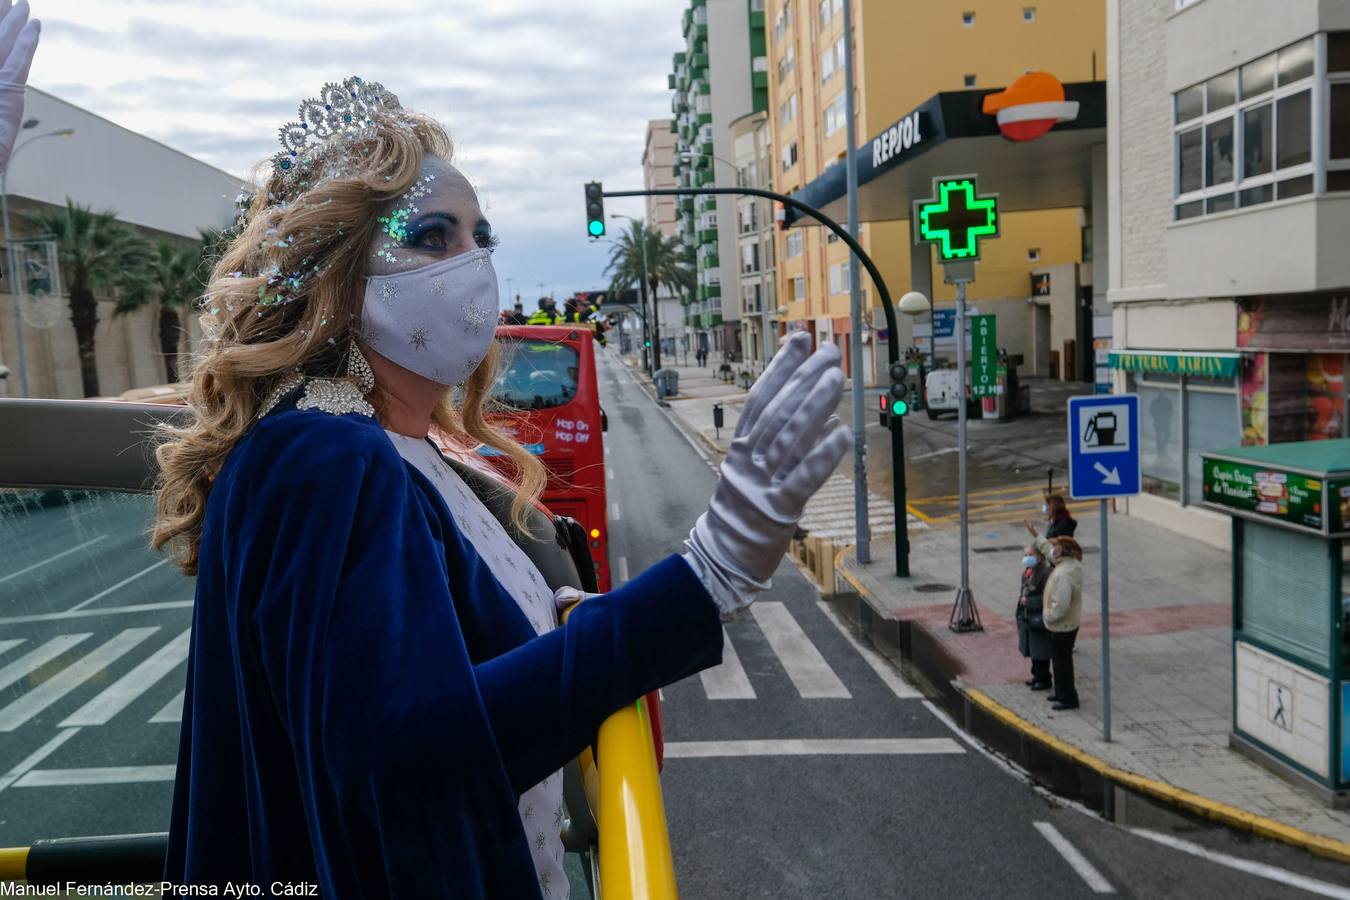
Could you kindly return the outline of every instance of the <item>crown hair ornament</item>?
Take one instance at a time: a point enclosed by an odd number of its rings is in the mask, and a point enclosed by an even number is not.
[[[375,116],[401,113],[402,108],[396,96],[377,82],[368,82],[353,75],[340,84],[328,83],[323,86],[319,98],[306,99],[299,105],[299,122],[286,123],[279,131],[279,139],[283,149],[272,158],[274,172],[288,185],[296,182],[333,148],[354,139],[374,137]]]

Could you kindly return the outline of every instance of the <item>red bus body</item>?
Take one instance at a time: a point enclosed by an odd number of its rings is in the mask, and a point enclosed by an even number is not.
[[[495,329],[503,354],[495,395],[512,408],[510,413],[492,414],[488,419],[540,458],[550,475],[541,500],[550,513],[574,518],[586,529],[600,592],[611,590],[611,574],[608,556],[606,489],[603,431],[592,331],[588,327],[511,325]],[[499,457],[488,456],[487,461],[494,464]]]

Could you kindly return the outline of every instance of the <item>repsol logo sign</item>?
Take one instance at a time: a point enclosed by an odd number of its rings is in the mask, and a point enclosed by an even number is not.
[[[920,113],[916,110],[873,139],[872,144],[872,161],[875,168],[888,162],[901,153],[919,144],[923,138],[920,128]]]

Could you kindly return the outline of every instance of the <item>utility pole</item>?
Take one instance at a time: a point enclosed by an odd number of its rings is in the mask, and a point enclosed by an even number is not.
[[[871,563],[867,486],[861,329],[862,321],[860,274],[857,258],[850,256],[850,317],[851,327],[849,345],[851,378],[851,399],[854,439],[854,468],[856,559],[861,564]],[[845,158],[849,231],[856,241],[860,229],[857,199],[858,181],[856,158],[852,12],[853,0],[844,0],[845,106],[847,150]],[[892,344],[898,339],[898,335],[891,335]],[[899,514],[908,514],[902,509]]]

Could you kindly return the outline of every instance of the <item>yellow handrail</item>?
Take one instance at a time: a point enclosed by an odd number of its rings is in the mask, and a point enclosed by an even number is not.
[[[599,896],[605,900],[676,900],[678,894],[650,716],[642,699],[613,713],[600,727],[594,748],[583,751],[579,760],[587,797],[595,818],[599,837]],[[563,611],[564,623],[575,605]]]
[[[30,847],[0,848],[0,881],[6,881],[23,880],[27,878],[27,861]]]
[[[678,897],[673,861],[649,715],[644,702],[639,701],[613,714],[602,724],[597,739],[599,799],[596,815],[599,839],[600,896],[606,900],[674,900]]]

